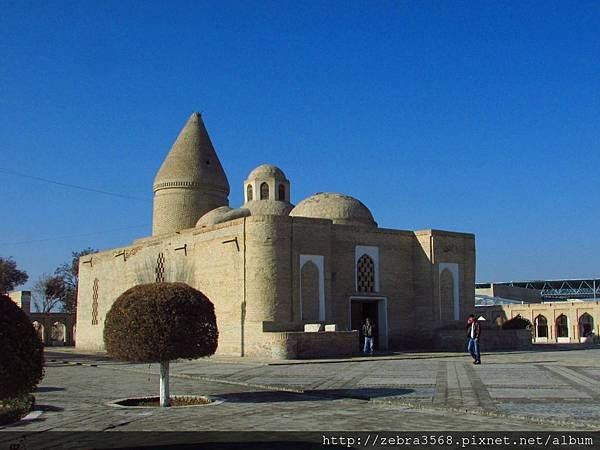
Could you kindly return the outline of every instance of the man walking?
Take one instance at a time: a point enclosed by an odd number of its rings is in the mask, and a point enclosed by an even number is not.
[[[373,357],[374,340],[373,342],[374,334],[374,326],[371,322],[369,318],[366,318],[365,322],[362,328],[362,333],[364,337],[364,344],[363,353],[365,354],[369,353]]]
[[[480,356],[479,341],[480,336],[481,332],[481,327],[476,318],[475,315],[472,314],[468,316],[467,325],[466,329],[467,329],[468,344],[467,349],[473,358],[474,360],[473,364],[481,364]]]

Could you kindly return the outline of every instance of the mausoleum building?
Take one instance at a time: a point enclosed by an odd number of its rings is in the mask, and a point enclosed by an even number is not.
[[[473,234],[433,230],[411,231],[380,228],[367,206],[355,198],[337,193],[318,193],[292,205],[291,183],[281,169],[267,164],[257,166],[239,186],[244,192],[244,204],[237,209],[229,206],[229,182],[209,137],[200,114],[194,113],[184,126],[159,170],[154,181],[153,236],[136,240],[131,245],[86,256],[81,259],[77,315],[77,348],[102,351],[104,319],[113,302],[125,290],[139,283],[175,281],[185,282],[204,293],[214,303],[220,333],[218,354],[283,358],[351,354],[358,349],[360,323],[368,316],[376,323],[376,345],[380,350],[401,348],[438,326],[462,319],[474,310],[475,262],[475,240]]]

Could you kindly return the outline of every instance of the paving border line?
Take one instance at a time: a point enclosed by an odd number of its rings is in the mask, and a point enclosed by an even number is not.
[[[409,407],[415,409],[452,412],[464,414],[466,413],[483,416],[522,420],[538,424],[549,425],[566,426],[571,427],[597,429],[598,427],[597,423],[592,421],[575,421],[551,419],[521,414],[506,413],[494,410],[479,408],[470,409],[466,408],[458,408],[447,406],[440,406],[396,398],[392,399],[371,399],[370,402],[374,404],[383,404],[387,405]]]
[[[298,388],[263,384],[251,383],[240,381],[234,381],[201,376],[197,376],[185,374],[170,373],[169,376],[173,378],[178,378],[195,380],[222,384],[243,386],[282,392],[286,392],[300,394],[306,394],[305,390]],[[123,371],[148,375],[154,375],[159,376],[158,371],[156,373],[140,369],[128,368],[124,365],[113,366],[100,364],[82,363],[75,363],[67,361],[63,361],[63,365],[74,365],[88,367],[100,368],[112,370]]]
[[[236,359],[230,359],[226,356],[221,356],[202,358],[192,361],[199,361],[211,363],[236,364],[241,364],[259,366],[265,366],[319,364],[330,364],[354,362],[355,363],[363,363],[377,361],[435,359],[469,357],[468,353],[461,351],[439,352],[423,350],[422,352],[416,351],[412,351],[380,354],[373,357],[357,356],[353,357],[326,359],[265,360],[252,360],[252,357],[231,357]],[[593,349],[600,349],[600,344],[595,346],[576,348],[554,348],[547,350],[537,349],[534,347],[529,350],[504,350],[489,352],[483,352],[482,354],[487,356],[528,354],[533,352],[541,354],[546,354],[554,352],[571,351],[583,351]],[[85,352],[77,353],[74,351],[53,351],[47,348],[48,356],[55,355],[52,359],[61,359],[72,357],[75,359],[89,357],[112,361],[105,352]],[[547,344],[536,344],[541,346]]]
[[[372,398],[358,393],[351,395],[321,393],[317,390],[307,390],[281,386],[233,381],[200,376],[171,373],[170,377],[203,381],[231,385],[264,389],[276,392],[284,392],[319,397],[342,399],[346,398],[351,399],[367,401],[373,404],[380,404],[402,406],[415,409],[464,413],[493,417],[523,420],[535,423],[562,426],[571,426],[597,429],[597,423],[590,421],[578,421],[560,420],[520,414],[506,413],[495,410],[479,408],[470,409],[447,406],[441,406],[397,398],[390,399]],[[148,371],[128,368],[124,365],[110,366],[109,365],[64,361],[60,361],[66,365],[74,365],[137,373],[148,375],[159,375]]]
[[[423,359],[465,358],[470,355],[466,352],[429,352],[426,351],[422,352],[405,352],[377,354],[374,356],[359,356],[340,358],[303,359],[277,360],[252,360],[252,357],[232,357],[236,359],[228,359],[227,357],[205,358],[200,358],[191,361],[205,362],[216,364],[240,364],[252,366],[288,366],[310,364],[321,364],[364,363],[382,361],[416,360]],[[48,350],[48,353],[58,355],[51,359],[62,359],[70,357],[74,359],[90,357],[102,358],[102,360],[113,360],[104,353],[86,353],[64,352]],[[490,356],[501,355],[515,355],[529,353],[531,352],[519,350],[507,351],[488,352],[483,354]],[[568,350],[566,349],[558,349],[555,351]],[[539,353],[549,353],[544,350]],[[577,350],[587,350],[582,348]]]

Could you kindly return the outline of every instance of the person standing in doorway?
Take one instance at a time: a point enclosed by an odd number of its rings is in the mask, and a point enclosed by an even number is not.
[[[476,318],[475,315],[472,314],[468,316],[467,324],[466,328],[467,332],[468,343],[467,348],[468,352],[470,353],[474,360],[473,364],[481,364],[479,342],[481,331],[481,327]]]
[[[364,337],[364,342],[363,353],[365,354],[369,353],[372,357],[373,355],[374,343],[373,338],[374,340],[374,333],[375,329],[374,325],[369,318],[366,318],[365,322],[362,328],[362,333]]]

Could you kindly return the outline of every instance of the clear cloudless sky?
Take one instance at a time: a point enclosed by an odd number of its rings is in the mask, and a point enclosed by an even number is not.
[[[433,228],[476,233],[478,282],[599,276],[600,241],[600,4],[596,1],[172,1],[0,1],[0,256],[12,256],[31,277],[25,287],[84,247],[110,249],[151,234],[152,179],[190,113],[200,110],[231,185],[230,205],[242,204],[242,182],[254,167],[267,162],[281,167],[291,181],[293,204],[318,191],[344,192],[365,202],[381,227],[411,230]],[[109,196],[16,176],[6,170],[132,197]]]

